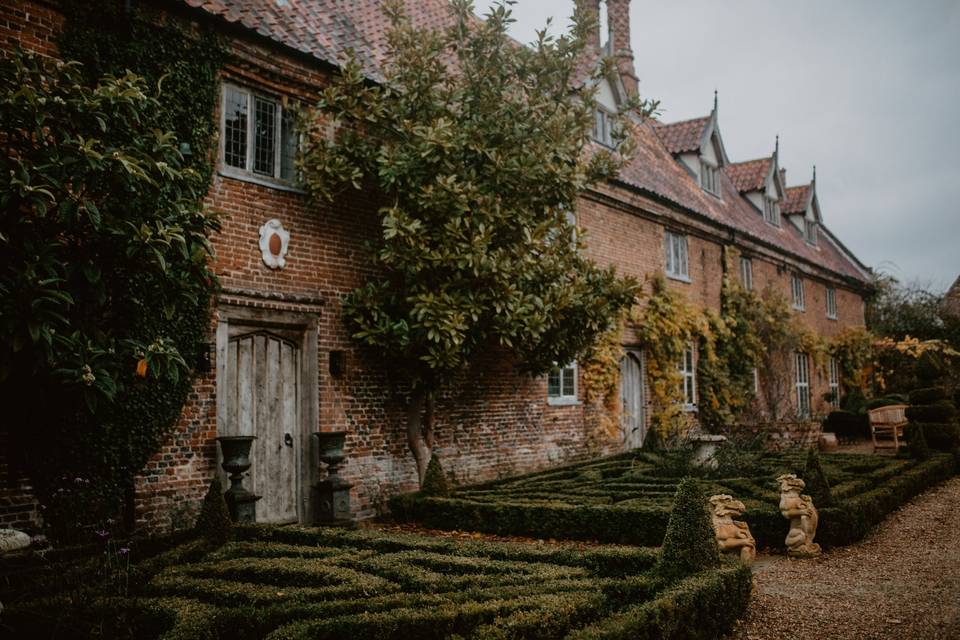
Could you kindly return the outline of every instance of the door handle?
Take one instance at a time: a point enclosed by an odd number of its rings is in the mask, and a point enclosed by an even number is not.
[[[292,435],[289,433],[285,433],[284,436],[284,444],[289,447],[293,447],[293,443],[294,444]]]

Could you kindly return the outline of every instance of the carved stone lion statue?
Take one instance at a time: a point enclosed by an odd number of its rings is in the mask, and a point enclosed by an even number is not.
[[[746,522],[733,520],[733,516],[741,516],[746,509],[743,503],[736,500],[730,495],[721,494],[712,496],[709,500],[712,510],[712,520],[717,541],[722,552],[727,553],[739,553],[741,562],[749,566],[753,562],[756,552],[756,543]]]
[[[818,513],[809,495],[801,495],[801,491],[805,486],[804,481],[792,473],[778,476],[777,480],[780,486],[781,498],[779,507],[782,515],[790,521],[790,528],[785,540],[788,551],[788,555],[798,557],[811,557],[819,554],[821,550],[819,545],[813,541],[816,533],[818,522]]]

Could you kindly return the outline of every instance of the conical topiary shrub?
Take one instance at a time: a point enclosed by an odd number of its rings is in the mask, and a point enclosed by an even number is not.
[[[677,490],[657,566],[657,572],[662,576],[669,579],[679,579],[691,574],[718,566],[720,562],[719,551],[706,499],[697,482],[692,478],[687,477],[682,480]]]
[[[925,430],[924,425],[918,424],[908,424],[905,435],[907,440],[909,453],[912,458],[919,460],[925,460],[930,457],[931,452],[925,437]]]
[[[807,492],[811,496],[816,507],[827,507],[832,506],[833,502],[832,494],[828,480],[822,468],[818,454],[812,448],[808,453],[805,470],[801,477],[805,478]]]
[[[421,489],[422,495],[437,497],[448,497],[450,494],[450,487],[446,476],[443,470],[438,456],[433,454],[428,464]]]
[[[221,545],[233,539],[233,526],[224,496],[220,478],[216,475],[211,482],[201,507],[194,530],[197,535],[212,544]]]

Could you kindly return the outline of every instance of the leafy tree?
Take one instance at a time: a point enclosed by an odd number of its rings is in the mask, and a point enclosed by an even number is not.
[[[164,394],[163,382],[178,384],[183,401],[196,345],[182,341],[176,331],[184,322],[205,324],[206,301],[214,284],[207,235],[217,223],[200,209],[201,185],[184,161],[174,134],[153,127],[162,108],[143,80],[130,72],[121,77],[105,76],[93,85],[81,76],[79,65],[16,52],[0,61],[0,219],[0,391],[18,451],[42,499],[63,476],[111,480],[94,484],[105,500],[115,499],[124,484],[145,464],[176,416],[126,415],[157,404],[150,399]],[[114,402],[121,396],[132,402]]]
[[[407,437],[422,481],[431,452],[434,393],[483,353],[497,347],[513,357],[519,369],[534,376],[579,357],[634,299],[635,283],[598,267],[582,255],[574,226],[567,219],[584,187],[613,175],[632,148],[626,140],[617,153],[592,147],[588,140],[595,104],[591,82],[574,88],[588,23],[577,14],[572,35],[555,38],[542,32],[532,47],[521,47],[506,35],[512,19],[504,2],[478,22],[468,0],[454,0],[448,29],[415,29],[397,1],[386,4],[390,24],[382,85],[367,82],[356,59],[345,64],[341,77],[325,91],[308,125],[303,163],[306,187],[318,198],[332,199],[340,190],[376,187],[385,204],[380,210],[381,229],[372,259],[378,274],[344,300],[344,315],[355,339],[387,360],[391,369],[402,373],[407,393]],[[616,137],[626,139],[621,125]]]
[[[866,311],[866,325],[876,335],[901,340],[909,336],[921,340],[946,340],[956,349],[960,349],[960,319],[945,312],[943,294],[935,293],[919,282],[903,283],[888,274],[880,274],[874,280],[875,292],[869,301]]]

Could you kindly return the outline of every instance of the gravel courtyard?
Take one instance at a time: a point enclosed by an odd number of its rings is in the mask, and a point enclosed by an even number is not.
[[[755,589],[747,617],[729,638],[733,640],[779,640],[785,638],[851,639],[960,639],[960,477],[954,477],[946,483],[919,496],[889,517],[862,542],[848,547],[834,549],[815,560],[796,561],[782,556],[758,556],[754,569]]]

